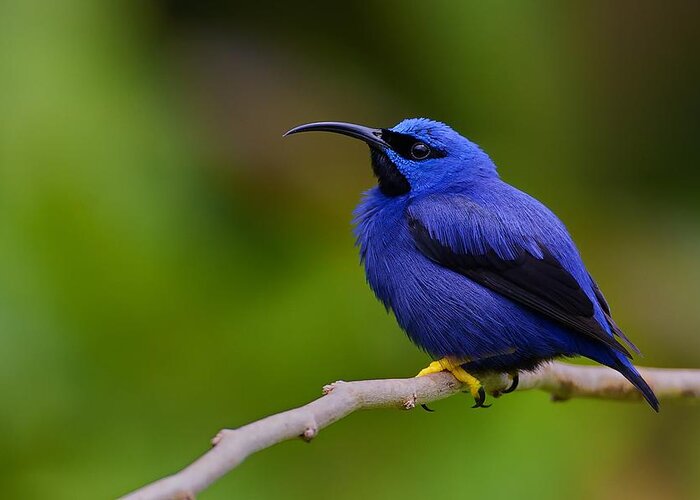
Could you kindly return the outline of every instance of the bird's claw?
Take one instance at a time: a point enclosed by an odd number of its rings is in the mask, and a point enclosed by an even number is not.
[[[485,391],[483,387],[479,387],[477,394],[475,397],[475,404],[471,407],[474,408],[487,408],[491,406],[491,404],[485,405],[487,404],[484,404],[486,399],[486,395]]]
[[[511,375],[512,379],[511,385],[507,388],[501,391],[500,390],[501,394],[505,394],[510,393],[516,390],[518,386],[519,382],[519,375],[517,372]]]

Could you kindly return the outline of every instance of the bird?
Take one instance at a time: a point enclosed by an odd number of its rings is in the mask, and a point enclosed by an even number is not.
[[[659,412],[659,402],[653,391],[633,365],[631,352],[641,353],[613,320],[608,303],[587,269],[567,228],[543,203],[502,180],[492,159],[479,146],[440,121],[411,117],[390,128],[375,128],[344,122],[313,122],[293,127],[284,136],[313,131],[335,133],[358,139],[369,146],[370,162],[378,184],[366,192],[354,212],[354,233],[368,284],[412,342],[434,359],[417,377],[448,370],[464,385],[475,399],[474,407],[488,407],[480,375],[491,372],[507,373],[513,382],[503,393],[516,389],[520,371],[531,371],[552,359],[582,356],[616,370],[632,383],[655,411]]]

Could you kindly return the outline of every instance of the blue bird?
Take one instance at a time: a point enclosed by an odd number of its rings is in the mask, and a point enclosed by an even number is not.
[[[485,393],[477,374],[493,371],[511,374],[515,389],[518,370],[532,370],[542,363],[557,357],[583,356],[617,370],[637,388],[655,411],[660,407],[655,394],[632,364],[629,349],[639,352],[613,320],[604,296],[587,270],[572,239],[563,223],[544,204],[501,180],[494,163],[484,151],[443,123],[421,118],[404,120],[391,129],[377,129],[341,122],[310,123],[293,128],[284,135],[310,131],[333,132],[360,139],[369,145],[371,164],[379,185],[368,191],[355,211],[355,232],[368,283],[385,308],[393,312],[399,324],[413,342],[436,360],[418,375],[447,370],[468,387],[476,402],[475,407],[484,406]]]

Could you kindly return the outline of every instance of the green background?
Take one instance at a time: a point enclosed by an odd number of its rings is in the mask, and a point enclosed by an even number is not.
[[[280,138],[287,128],[311,120],[341,120],[388,127],[408,116],[428,116],[449,123],[490,152],[504,179],[544,201],[566,222],[621,324],[646,355],[638,363],[668,367],[700,367],[700,201],[698,7],[691,3],[597,2],[292,2],[219,5],[179,1],[3,0],[0,5],[0,479],[3,498],[111,498],[175,471],[206,450],[214,433],[310,401],[330,381],[413,375],[428,359],[409,343],[366,286],[350,230],[351,209],[372,180],[366,149],[349,140],[327,135]],[[312,444],[290,441],[256,455],[200,496],[205,499],[252,498],[358,499],[401,498],[675,499],[700,497],[700,406],[668,402],[658,415],[643,405],[581,400],[552,405],[544,393],[530,392],[503,397],[490,410],[471,410],[469,397],[456,397],[434,404],[437,413],[377,411],[356,414],[323,431]]]

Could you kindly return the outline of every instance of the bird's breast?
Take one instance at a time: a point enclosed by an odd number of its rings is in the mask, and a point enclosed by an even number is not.
[[[368,283],[377,296],[387,308],[394,308],[394,299],[401,286],[401,282],[412,270],[410,266],[411,251],[415,251],[404,213],[406,204],[397,199],[387,198],[380,194],[370,192],[355,211],[355,229],[361,260],[365,270]]]

